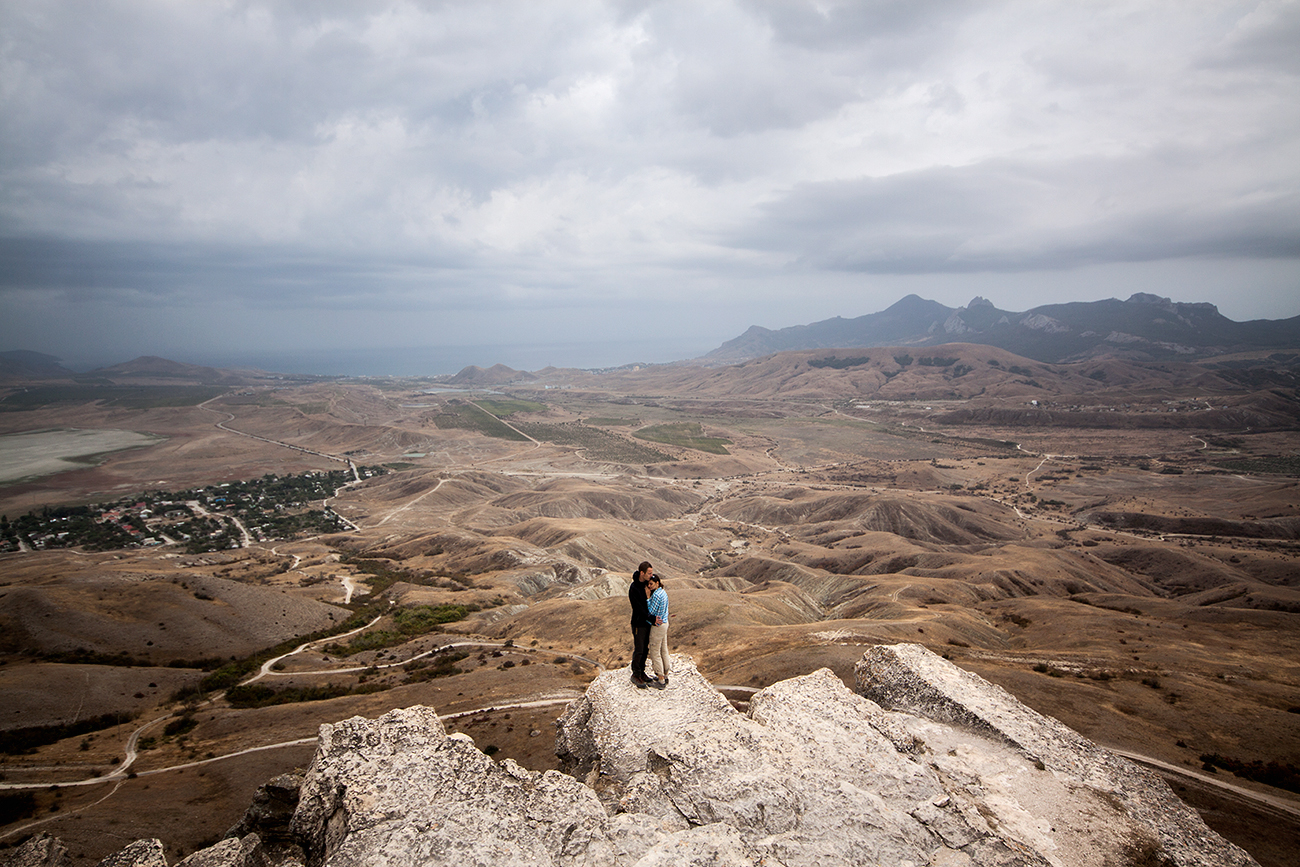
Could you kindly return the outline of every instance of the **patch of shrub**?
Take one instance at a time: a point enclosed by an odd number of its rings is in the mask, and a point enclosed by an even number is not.
[[[276,690],[261,684],[249,684],[233,687],[226,692],[226,698],[234,707],[253,708],[293,703],[325,700],[344,696],[369,694],[386,690],[389,686],[382,684],[364,684],[352,687],[330,684],[320,686],[294,687]]]
[[[135,714],[122,714],[106,714],[87,718],[74,723],[27,727],[0,732],[0,754],[13,754],[30,753],[39,747],[54,743],[65,738],[81,735],[115,726],[135,718]]]
[[[163,735],[170,737],[188,733],[194,729],[197,725],[197,721],[191,716],[187,714],[167,723],[163,730]]]
[[[832,357],[820,359],[810,359],[808,363],[810,367],[819,368],[844,369],[865,365],[871,363],[871,358],[867,357],[861,357],[839,358]]]
[[[402,668],[408,673],[404,682],[408,684],[422,682],[459,673],[457,663],[469,656],[468,652],[459,651],[451,653],[440,654],[432,660],[426,659],[411,662]]]
[[[34,793],[27,791],[0,793],[0,826],[7,825],[28,817],[34,813],[36,809]]]
[[[1259,760],[1245,761],[1216,754],[1202,754],[1200,758],[1204,769],[1212,771],[1217,767],[1231,772],[1236,776],[1290,791],[1300,793],[1300,769],[1294,765],[1273,760],[1266,763]]]

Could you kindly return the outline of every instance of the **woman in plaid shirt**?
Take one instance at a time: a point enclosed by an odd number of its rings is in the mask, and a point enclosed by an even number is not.
[[[658,576],[652,574],[646,583],[647,605],[651,624],[649,642],[649,656],[655,676],[649,685],[663,690],[668,684],[669,664],[668,643],[669,604],[667,595]]]

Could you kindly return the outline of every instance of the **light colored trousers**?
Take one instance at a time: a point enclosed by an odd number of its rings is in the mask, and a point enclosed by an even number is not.
[[[651,626],[649,642],[649,657],[656,679],[665,679],[670,671],[668,653],[668,623]]]

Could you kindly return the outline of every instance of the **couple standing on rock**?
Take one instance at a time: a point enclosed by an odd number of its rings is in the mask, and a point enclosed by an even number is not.
[[[628,594],[632,610],[631,620],[634,648],[631,666],[631,680],[637,688],[644,689],[650,686],[663,690],[668,684],[669,664],[667,639],[669,616],[667,595],[662,586],[662,581],[654,573],[653,565],[644,560],[633,575]],[[652,664],[654,677],[647,677],[644,670],[648,656]]]

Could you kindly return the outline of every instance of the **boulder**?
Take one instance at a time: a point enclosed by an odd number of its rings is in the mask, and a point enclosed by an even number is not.
[[[272,867],[273,863],[278,867],[288,867],[284,862],[272,862],[262,847],[260,839],[257,834],[250,834],[242,838],[228,837],[211,846],[193,853],[178,863],[175,867]]]
[[[137,840],[118,852],[101,861],[97,867],[168,867],[162,840],[155,838]]]
[[[971,754],[963,769],[983,765],[987,770],[950,789],[954,799],[995,815],[1001,822],[1015,824],[1018,816],[1048,828],[1037,833],[1025,828],[1024,837],[1088,847],[1100,852],[1120,850],[1134,863],[1228,867],[1256,864],[1247,852],[1217,836],[1157,775],[1103,749],[1060,722],[1026,707],[1003,689],[948,662],[918,644],[873,646],[855,668],[858,691],[886,708],[904,713],[907,731],[926,743],[938,767],[957,780],[948,770],[953,749]],[[1000,752],[1006,754],[1002,770],[989,765],[988,758]],[[1045,787],[1025,783],[1050,776],[1051,784]],[[1014,768],[1040,768],[1040,773],[1010,773]]]
[[[299,802],[299,794],[302,783],[302,776],[293,774],[283,774],[272,779],[258,788],[251,804],[239,822],[227,832],[226,837],[242,837],[256,832],[264,844],[290,841],[289,825]]]
[[[618,848],[645,849],[654,835],[637,823],[612,824],[595,793],[571,777],[554,771],[532,773],[511,760],[492,761],[465,735],[448,736],[434,710],[422,706],[394,710],[374,721],[358,717],[321,727],[320,746],[304,780],[292,828],[312,867],[408,867],[421,864],[483,865],[489,867],[517,865],[633,863],[619,856]]]
[[[1022,853],[978,817],[969,817],[952,804],[942,781],[925,762],[898,748],[890,734],[909,750],[918,748],[886,711],[852,692],[828,669],[778,683],[753,695],[748,715],[739,713],[702,678],[689,658],[673,657],[671,684],[663,691],[636,690],[624,670],[602,674],[558,721],[557,749],[565,768],[583,776],[611,809],[656,814],[673,827],[724,824],[753,857],[790,866],[832,863],[931,864],[947,850],[964,854],[970,864],[1043,865],[1050,863],[1032,852]]]
[[[30,838],[12,852],[7,854],[0,854],[0,867],[71,867],[71,860],[67,850],[62,841],[46,833],[42,832]]]

